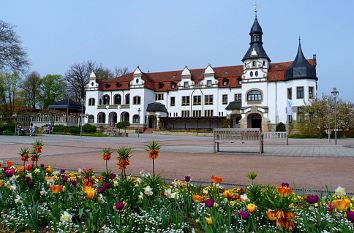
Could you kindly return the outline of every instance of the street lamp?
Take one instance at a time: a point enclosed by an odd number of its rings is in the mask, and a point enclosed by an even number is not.
[[[337,98],[339,94],[339,92],[336,88],[333,88],[332,92],[331,93],[333,97],[334,101],[334,125],[335,141],[335,145],[337,145],[337,123],[336,114],[337,116],[336,107]]]
[[[138,127],[138,139],[140,136],[140,122],[141,121],[140,117],[141,119],[140,114],[141,110],[139,107],[138,109],[139,120],[138,124],[139,122]]]
[[[331,135],[330,128],[330,102],[329,104],[330,99],[329,97],[326,104],[327,110],[327,119],[328,123],[327,121],[328,125],[327,131],[328,137],[328,143],[330,143],[330,133]]]

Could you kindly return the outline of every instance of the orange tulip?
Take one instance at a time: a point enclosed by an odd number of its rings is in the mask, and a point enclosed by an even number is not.
[[[246,206],[247,210],[251,213],[256,213],[257,211],[257,206],[255,204],[251,203]]]
[[[89,186],[84,186],[86,187],[82,187],[84,188],[82,189],[84,193],[85,193],[87,198],[90,199],[94,199],[96,196],[96,190],[93,188]]]
[[[64,190],[64,186],[62,185],[52,185],[51,184],[50,189],[52,192],[52,193],[57,194],[63,191]]]
[[[268,209],[266,213],[269,220],[274,221],[277,219],[276,214],[276,212],[270,209]]]
[[[111,156],[111,154],[109,153],[103,153],[102,157],[104,161],[105,160],[107,160],[105,161],[110,160]]]
[[[211,178],[212,182],[216,184],[221,183],[223,179],[221,178],[223,177],[215,176],[213,175]]]
[[[0,187],[4,186],[5,182],[2,180],[0,180]]]
[[[46,173],[52,173],[53,170],[51,166],[49,165],[45,170]]]
[[[225,197],[226,198],[230,200],[230,198],[231,200],[233,196],[230,190],[225,190],[223,193],[223,194]]]
[[[11,161],[6,161],[7,168],[9,168],[13,166],[13,162]]]
[[[278,192],[282,197],[286,197],[290,195],[292,193],[292,189],[289,187],[283,186],[279,186],[277,190],[278,190]]]
[[[94,182],[94,178],[90,176],[91,177],[82,178],[82,182],[84,185],[85,186],[89,186],[89,187],[93,186]]]
[[[333,200],[332,204],[333,204],[334,207],[341,211],[343,211],[347,210],[350,206],[350,200],[347,198],[343,198],[345,199],[339,199]]]
[[[197,194],[193,194],[192,196],[192,200],[197,203],[201,203],[203,201],[203,197]]]

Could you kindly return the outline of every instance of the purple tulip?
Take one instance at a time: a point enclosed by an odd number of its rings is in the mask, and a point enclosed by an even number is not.
[[[68,179],[65,175],[62,179],[62,182],[65,183],[66,183]]]
[[[354,211],[349,210],[347,213],[347,216],[346,217],[349,221],[354,222]]]
[[[111,187],[111,186],[109,182],[105,182],[103,186],[106,190],[107,189]]]
[[[117,201],[115,205],[116,209],[116,210],[120,210],[124,209],[125,205],[126,204],[122,201]]]
[[[30,179],[27,183],[28,186],[31,190],[34,186],[34,182],[31,180]]]
[[[319,198],[318,195],[307,195],[306,198],[306,202],[310,203],[308,204],[313,204],[317,203]]]
[[[284,187],[289,187],[289,183],[284,182],[280,185]]]
[[[7,169],[4,173],[4,176],[7,177],[12,177],[14,175],[15,171],[12,167],[11,169]]]
[[[77,184],[77,181],[75,180],[71,180],[71,184],[74,186],[78,185]]]
[[[60,174],[64,174],[65,173],[65,169],[61,169],[60,172]]]
[[[238,213],[239,218],[243,219],[244,220],[248,219],[248,218],[250,215],[248,211],[244,210],[240,210]]]
[[[24,178],[26,182],[32,181],[31,180],[31,178],[29,176],[25,176],[25,178]]]
[[[214,205],[214,199],[210,198],[204,201],[206,207],[213,207]]]
[[[105,188],[102,186],[101,186],[97,188],[97,192],[100,193],[104,193],[105,192]]]
[[[43,168],[46,166],[44,164],[40,164],[40,167]]]
[[[191,177],[189,176],[185,176],[185,181],[188,183],[190,181]]]
[[[116,178],[116,174],[112,173],[110,174],[109,175],[110,180],[111,179],[115,179]]]
[[[329,212],[333,212],[334,210],[334,205],[330,203],[330,204],[327,205],[327,209]]]

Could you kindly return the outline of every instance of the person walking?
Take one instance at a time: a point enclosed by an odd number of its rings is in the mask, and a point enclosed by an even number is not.
[[[29,130],[30,136],[33,136],[34,135],[35,127],[34,128],[33,123],[31,123],[30,126]]]

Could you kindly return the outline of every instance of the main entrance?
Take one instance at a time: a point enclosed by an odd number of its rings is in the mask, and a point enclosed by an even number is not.
[[[247,118],[247,128],[258,128],[262,129],[262,116],[260,114],[254,113],[255,114],[250,114]]]

